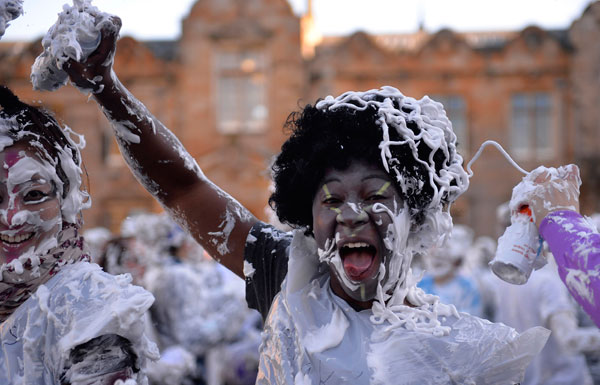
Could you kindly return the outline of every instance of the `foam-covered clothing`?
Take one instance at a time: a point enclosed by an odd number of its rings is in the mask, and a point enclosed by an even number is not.
[[[596,325],[600,327],[600,235],[585,218],[575,211],[565,211],[554,211],[541,221],[539,230],[540,234],[548,244],[558,267],[558,274],[575,300],[580,304]]]
[[[568,312],[574,314],[576,310],[564,286],[558,277],[552,265],[549,264],[532,274],[527,282],[522,285],[509,284],[494,276],[488,276],[487,284],[493,295],[495,322],[501,322],[521,332],[536,326],[549,327],[550,316],[563,312]],[[527,369],[522,385],[552,385],[567,384],[572,385],[587,384],[589,380],[589,372],[586,365],[584,355],[565,352],[552,334],[541,352],[532,362]]]
[[[226,284],[217,263],[209,261],[198,264],[176,263],[166,264],[150,274],[147,287],[157,299],[150,310],[162,350],[172,346],[181,346],[197,357],[203,356],[208,348],[222,342],[235,339],[250,311],[247,308],[243,298],[243,285],[236,294],[236,289]]]
[[[153,296],[141,287],[130,285],[131,277],[127,275],[114,276],[103,272],[98,265],[85,262],[79,262],[65,266],[55,275],[42,285],[0,325],[0,384],[58,385],[63,380],[74,383],[80,378],[101,378],[102,372],[112,364],[97,356],[92,360],[86,357],[73,358],[82,355],[82,346],[99,337],[107,336],[107,341],[115,341],[111,336],[119,336],[119,340],[127,343],[115,342],[111,345],[102,347],[113,352],[112,357],[118,360],[122,349],[132,350],[137,361],[134,366],[141,369],[135,374],[138,385],[147,383],[144,370],[146,359],[158,359],[157,346],[145,337],[143,315],[153,302]],[[96,364],[86,368],[80,364]],[[94,347],[87,346],[88,351],[94,351]]]
[[[247,278],[247,298],[249,303],[267,313],[260,352],[260,360],[257,384],[383,384],[398,383],[400,377],[405,384],[514,384],[520,382],[527,365],[544,344],[549,333],[545,328],[532,328],[521,335],[511,328],[464,314],[460,318],[450,317],[440,320],[443,324],[451,327],[451,334],[441,337],[391,326],[388,322],[378,323],[373,322],[371,309],[358,312],[331,291],[327,266],[319,265],[315,241],[300,232],[283,233],[259,223],[249,233],[244,260],[253,267],[251,276]],[[280,279],[284,262],[288,262],[286,279]]]
[[[479,290],[475,281],[468,277],[457,273],[453,278],[441,284],[436,283],[433,276],[429,275],[425,275],[422,280],[417,285],[428,293],[433,294],[439,297],[441,302],[455,305],[458,311],[468,313],[477,317],[481,317],[483,313],[483,309]]]
[[[41,255],[30,254],[25,263],[21,262],[20,258],[9,263],[0,265],[0,323],[4,320],[33,294],[40,285],[48,281],[51,277],[59,272],[63,266],[82,261],[90,262],[90,257],[84,245],[84,240],[79,231],[79,224],[63,223],[61,228],[56,237],[56,246],[47,251]],[[37,259],[38,263],[34,263]]]

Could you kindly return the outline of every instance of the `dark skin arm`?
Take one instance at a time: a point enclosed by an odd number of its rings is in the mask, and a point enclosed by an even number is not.
[[[159,121],[121,84],[112,68],[112,61],[116,48],[116,42],[121,24],[120,19],[113,17],[114,28],[103,28],[101,45],[83,62],[69,61],[65,69],[72,83],[81,89],[92,90],[93,96],[112,125],[122,154],[137,179],[162,205],[214,258],[243,279],[243,255],[246,238],[252,226],[258,221],[249,211],[205,177],[199,167],[172,132]]]

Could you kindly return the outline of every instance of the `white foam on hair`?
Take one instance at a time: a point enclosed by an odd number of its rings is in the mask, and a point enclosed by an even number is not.
[[[405,96],[394,87],[385,86],[380,89],[375,89],[363,92],[347,92],[336,98],[329,96],[317,104],[315,108],[334,110],[341,108],[364,110],[370,107],[374,107],[379,117],[377,123],[382,131],[382,140],[380,144],[382,162],[383,166],[389,173],[392,168],[396,181],[401,185],[410,184],[394,166],[398,161],[392,154],[393,146],[408,145],[416,161],[426,166],[429,174],[429,183],[434,192],[434,196],[427,208],[437,208],[441,205],[443,197],[447,196],[449,201],[453,201],[468,188],[469,181],[466,173],[462,167],[462,157],[456,151],[456,136],[453,131],[451,123],[447,117],[442,104],[435,101],[426,96],[419,100]],[[440,171],[436,172],[433,156],[440,149],[449,163],[443,165]],[[420,159],[418,155],[418,144],[423,141],[431,150],[429,159]],[[395,132],[404,140],[398,141],[391,141],[390,136],[390,129]],[[419,128],[417,134],[407,126],[407,122],[414,122]],[[423,186],[405,186],[419,189]],[[456,185],[450,185],[454,180]]]

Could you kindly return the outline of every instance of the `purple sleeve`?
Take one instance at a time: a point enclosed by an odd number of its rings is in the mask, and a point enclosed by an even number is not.
[[[540,234],[547,243],[556,261],[560,277],[574,298],[590,316],[596,325],[600,327],[600,233],[578,213],[573,211],[558,211],[550,214],[543,220],[540,226]]]

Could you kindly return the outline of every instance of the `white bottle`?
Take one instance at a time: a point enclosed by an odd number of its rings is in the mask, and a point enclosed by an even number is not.
[[[532,217],[531,210],[528,206],[523,206],[518,212],[511,215],[511,225],[507,227],[504,233],[498,240],[498,245],[494,259],[489,264],[493,272],[500,278],[508,283],[520,285],[526,283],[534,267],[539,268],[546,263],[541,262],[539,257],[542,249],[542,241]]]

